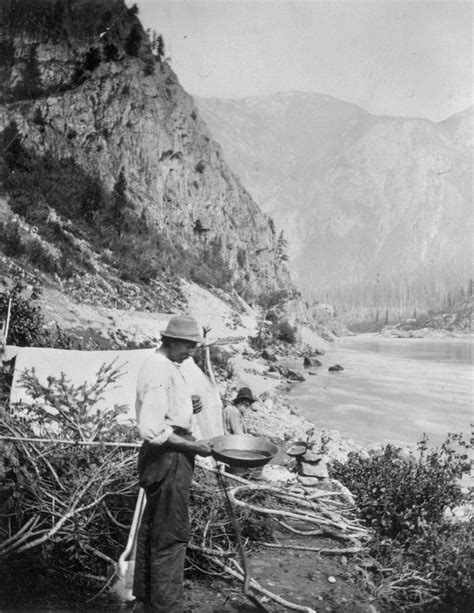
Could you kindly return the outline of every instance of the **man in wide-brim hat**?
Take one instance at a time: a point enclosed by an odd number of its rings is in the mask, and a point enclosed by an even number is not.
[[[161,331],[162,343],[158,350],[145,361],[139,373],[137,386],[136,409],[138,428],[144,442],[140,450],[138,462],[138,473],[140,484],[145,490],[147,501],[138,535],[133,594],[138,600],[143,602],[145,611],[160,613],[181,613],[183,605],[183,579],[185,555],[189,536],[189,492],[194,469],[194,455],[209,456],[212,450],[206,441],[196,441],[191,433],[193,409],[193,401],[185,379],[180,371],[181,362],[193,356],[197,345],[206,342],[200,333],[196,319],[186,315],[176,315],[171,318],[165,330]]]

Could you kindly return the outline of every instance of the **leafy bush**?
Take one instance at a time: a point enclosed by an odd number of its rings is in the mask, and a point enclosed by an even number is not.
[[[39,305],[35,303],[41,295],[41,288],[38,282],[29,287],[19,278],[13,280],[12,288],[8,288],[6,282],[3,282],[3,288],[0,288],[0,320],[6,320],[9,298],[12,299],[9,331],[7,340],[9,344],[20,346],[31,346],[64,348],[68,349],[73,347],[73,339],[58,326],[53,330],[46,327],[43,314]]]
[[[29,260],[37,267],[46,272],[58,272],[60,269],[60,262],[54,250],[50,248],[38,238],[34,238],[26,242],[25,247],[25,253]]]
[[[228,265],[222,255],[222,243],[221,239],[212,239],[202,253],[190,257],[191,262],[190,277],[195,282],[205,286],[226,287],[230,282],[232,277],[232,273]]]
[[[246,261],[246,250],[241,248],[239,248],[237,254],[237,260],[238,264],[242,269],[245,265]]]
[[[9,292],[5,284],[0,294],[0,319],[5,320],[7,315],[9,298],[11,297],[11,308],[10,323],[8,337],[8,343],[19,346],[41,345],[44,333],[44,318],[39,306],[33,303],[41,296],[41,290],[38,284],[28,289],[21,280],[15,280]]]
[[[297,341],[296,333],[298,329],[291,325],[284,316],[283,306],[283,302],[288,293],[284,291],[279,291],[268,294],[264,304],[267,306],[263,310],[258,323],[258,337],[250,338],[250,342],[252,347],[259,350],[271,344],[282,342],[294,345]]]
[[[0,237],[5,255],[12,257],[21,255],[24,251],[24,246],[20,230],[20,224],[17,220],[10,218],[9,220],[0,222]]]
[[[387,445],[380,454],[367,458],[352,452],[346,463],[333,462],[331,469],[332,475],[345,484],[356,497],[359,509],[364,519],[382,536],[405,542],[421,532],[426,524],[440,521],[445,507],[458,504],[462,498],[461,490],[456,480],[462,473],[466,461],[451,446],[452,438],[449,438],[439,450],[428,449],[426,438],[419,444],[420,456],[417,460],[413,457],[407,459],[395,446]]]
[[[473,560],[474,545],[473,538],[474,521],[466,523],[429,527],[410,545],[409,553],[413,560],[421,563],[421,574],[430,578],[437,592],[442,599],[438,608],[443,611],[472,610],[473,602],[473,587],[474,583]]]
[[[256,303],[260,306],[266,311],[269,311],[273,309],[279,309],[283,307],[284,303],[288,300],[290,296],[288,291],[283,289],[277,289],[279,290],[274,290],[262,292],[256,299]]]
[[[278,340],[281,340],[289,344],[296,344],[296,328],[292,326],[287,320],[282,320],[275,323],[275,330],[274,334]]]
[[[472,570],[472,535],[468,538],[472,525],[449,525],[443,521],[443,512],[447,506],[455,506],[464,499],[457,479],[466,468],[466,457],[461,450],[466,446],[461,435],[450,435],[439,448],[429,449],[426,437],[419,444],[419,457],[405,454],[398,448],[388,444],[380,453],[367,458],[355,453],[350,454],[346,463],[334,462],[330,465],[330,474],[341,481],[355,496],[360,514],[375,531],[370,545],[371,553],[390,574],[382,576],[379,595],[393,610],[467,611],[466,606],[472,597],[469,574]]]
[[[91,47],[86,53],[84,59],[84,63],[83,65],[85,70],[92,72],[100,65],[101,59],[100,50],[95,47]]]

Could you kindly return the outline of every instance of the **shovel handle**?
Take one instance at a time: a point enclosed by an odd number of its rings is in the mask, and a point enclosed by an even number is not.
[[[126,547],[120,556],[118,562],[118,570],[120,576],[125,576],[127,569],[127,562],[130,556],[133,552],[136,544],[137,530],[144,510],[145,502],[145,492],[143,488],[140,488],[138,495],[127,544]]]

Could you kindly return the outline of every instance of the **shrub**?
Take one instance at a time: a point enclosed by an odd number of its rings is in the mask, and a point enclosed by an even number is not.
[[[358,506],[363,517],[382,537],[387,537],[404,542],[409,541],[415,534],[419,534],[427,523],[440,521],[445,507],[455,505],[461,500],[462,496],[460,488],[455,479],[462,474],[465,460],[451,447],[452,441],[459,439],[449,437],[439,450],[428,450],[426,438],[419,444],[420,456],[416,461],[414,457],[407,460],[395,446],[387,445],[381,454],[366,458],[355,453],[350,454],[349,460],[345,464],[334,462],[331,468],[332,475],[343,482],[357,498]]]
[[[41,340],[44,334],[44,318],[39,306],[33,303],[41,296],[41,290],[39,286],[35,285],[28,290],[24,283],[19,280],[15,280],[10,292],[5,285],[0,293],[0,319],[5,320],[7,313],[9,299],[12,298],[11,307],[11,316],[8,337],[8,343],[19,346],[41,345]]]
[[[238,252],[237,253],[237,261],[238,265],[242,268],[245,266],[246,260],[246,253],[245,249],[239,248]]]
[[[257,304],[263,308],[266,311],[277,308],[281,308],[284,304],[289,298],[289,291],[282,289],[276,290],[270,290],[263,292],[259,294],[256,300]]]
[[[190,268],[190,278],[195,282],[202,285],[212,287],[227,287],[230,282],[232,277],[232,273],[227,263],[222,256],[222,243],[221,239],[212,239],[202,253],[190,258],[192,261]]]
[[[38,238],[34,238],[25,243],[25,254],[34,266],[46,272],[54,273],[59,271],[59,259],[56,255],[55,251]]]
[[[161,268],[157,251],[157,245],[152,245],[150,241],[146,241],[140,245],[136,244],[130,236],[120,241],[120,245],[116,247],[116,251],[117,257],[114,262],[121,280],[135,282],[139,281],[148,283],[159,274]]]
[[[15,121],[11,121],[5,128],[2,133],[1,140],[1,154],[4,159],[8,169],[13,170],[21,169],[29,171],[29,165],[30,157],[24,148],[22,135],[19,131]]]
[[[275,324],[276,329],[274,335],[279,340],[281,340],[289,344],[296,344],[296,328],[292,326],[287,320],[281,320]]]
[[[9,298],[12,297],[10,323],[8,337],[8,344],[20,346],[31,346],[65,348],[72,348],[73,339],[57,325],[54,330],[47,329],[43,314],[39,305],[35,303],[41,295],[41,288],[38,283],[28,288],[21,280],[15,279],[12,287],[9,291],[4,283],[4,288],[0,290],[0,320],[6,320]]]
[[[33,117],[33,121],[36,125],[43,126],[45,125],[45,121],[40,107],[36,107]]]
[[[368,458],[352,452],[346,463],[334,462],[329,466],[331,476],[340,480],[355,496],[360,514],[374,530],[373,537],[369,544],[371,553],[384,569],[378,590],[379,598],[389,606],[388,610],[465,611],[473,596],[471,588],[472,562],[472,523],[452,525],[442,521],[445,507],[458,505],[463,498],[457,479],[466,468],[466,456],[460,451],[466,446],[461,435],[450,435],[439,448],[429,449],[426,437],[419,444],[419,457],[408,456],[392,445],[387,445],[381,452]]]
[[[464,523],[431,527],[426,528],[422,534],[414,540],[409,549],[409,554],[412,559],[421,563],[421,574],[429,578],[442,601],[438,610],[461,611],[472,610],[473,600],[473,553],[474,549],[473,536],[474,521]]]
[[[149,76],[153,75],[155,71],[154,61],[152,58],[151,60],[147,60],[145,63],[144,72],[144,76]]]
[[[20,225],[18,220],[11,218],[5,222],[0,222],[0,235],[3,245],[3,251],[6,256],[12,257],[21,255],[24,250],[24,246],[20,230]]]
[[[84,58],[84,62],[83,66],[86,71],[92,72],[99,66],[101,61],[101,57],[100,50],[96,47],[91,47],[86,53]]]
[[[110,43],[106,43],[104,46],[104,58],[106,62],[113,61],[117,61],[119,58],[118,53],[118,49],[114,44]]]

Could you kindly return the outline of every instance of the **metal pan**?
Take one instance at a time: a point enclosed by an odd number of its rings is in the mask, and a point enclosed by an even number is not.
[[[295,443],[286,450],[286,453],[290,456],[294,457],[298,457],[303,455],[307,452],[307,448],[306,444],[302,443]]]
[[[209,442],[212,448],[212,456],[216,460],[235,467],[250,468],[263,466],[269,462],[278,452],[278,447],[263,437],[257,437],[250,435],[236,435],[230,434],[213,438]]]

